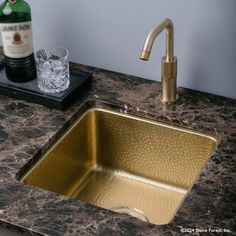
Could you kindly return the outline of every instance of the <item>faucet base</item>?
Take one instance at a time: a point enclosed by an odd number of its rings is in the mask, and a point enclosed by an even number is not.
[[[166,99],[162,97],[162,94],[160,97],[160,101],[163,103],[172,103],[178,100],[179,97],[177,93],[175,97],[176,98],[170,99]]]

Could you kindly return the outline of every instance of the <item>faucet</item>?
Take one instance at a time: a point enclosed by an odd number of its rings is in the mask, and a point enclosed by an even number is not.
[[[161,93],[161,101],[164,102],[173,102],[177,100],[178,96],[176,91],[177,83],[177,58],[173,55],[174,47],[174,29],[172,21],[170,19],[166,18],[148,34],[141,54],[140,59],[148,61],[152,47],[153,44],[156,37],[166,28],[166,55],[162,58],[161,75],[162,88]]]

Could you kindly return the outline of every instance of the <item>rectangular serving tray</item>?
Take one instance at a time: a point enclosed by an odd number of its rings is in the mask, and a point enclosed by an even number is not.
[[[79,94],[79,92],[87,88],[92,80],[92,74],[73,69],[70,70],[70,85],[68,89],[62,92],[53,94],[43,92],[38,88],[37,79],[28,82],[20,83],[16,83],[9,80],[6,75],[4,66],[0,66],[0,94],[2,94],[10,97],[35,103],[43,105],[60,110],[64,110],[68,106],[70,102],[75,96]]]

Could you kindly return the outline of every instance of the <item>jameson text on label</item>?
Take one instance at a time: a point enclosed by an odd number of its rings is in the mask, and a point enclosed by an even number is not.
[[[29,22],[15,23],[1,23],[0,26],[2,35],[3,47],[5,56],[12,58],[21,58],[26,57],[32,54],[33,53],[32,36],[32,28],[31,21],[27,21]]]

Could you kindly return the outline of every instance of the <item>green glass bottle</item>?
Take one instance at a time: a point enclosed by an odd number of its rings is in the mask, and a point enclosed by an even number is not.
[[[36,76],[36,70],[33,49],[32,29],[31,18],[31,13],[30,6],[23,0],[5,0],[5,2],[0,5],[0,26],[2,38],[3,45],[3,49],[5,57],[6,74],[9,79],[15,82],[25,82],[34,79]]]

